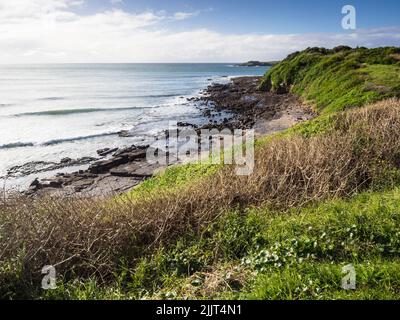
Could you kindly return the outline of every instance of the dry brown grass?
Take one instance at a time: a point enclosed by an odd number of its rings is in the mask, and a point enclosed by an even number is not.
[[[0,267],[17,259],[22,266],[26,277],[40,277],[40,270],[45,265],[55,265],[58,272],[67,276],[73,273],[85,277],[93,275],[105,279],[115,272],[123,257],[131,267],[137,258],[161,244],[172,243],[174,239],[191,231],[200,232],[228,209],[264,205],[282,209],[308,204],[313,201],[334,197],[344,197],[365,189],[382,180],[390,169],[400,167],[400,101],[392,99],[358,110],[339,114],[334,130],[326,134],[309,138],[294,136],[274,139],[256,150],[256,161],[254,173],[249,176],[237,176],[233,167],[225,167],[217,173],[179,191],[161,191],[157,194],[153,193],[139,201],[121,203],[112,201],[43,198],[39,199],[11,198],[0,204]]]
[[[394,54],[390,55],[391,57],[395,59],[400,61],[400,54]]]
[[[207,271],[203,272],[197,272],[184,280],[178,287],[166,288],[160,291],[154,296],[149,297],[152,299],[165,299],[165,294],[170,291],[178,291],[177,298],[185,300],[200,299],[206,299],[215,295],[216,292],[239,291],[246,284],[246,280],[251,276],[255,277],[257,275],[246,269],[231,265],[225,265],[221,266],[214,266]]]

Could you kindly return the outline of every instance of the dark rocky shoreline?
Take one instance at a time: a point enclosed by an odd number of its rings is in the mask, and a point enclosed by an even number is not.
[[[261,77],[242,77],[233,79],[229,84],[213,84],[203,91],[201,97],[187,99],[200,104],[205,118],[209,119],[209,123],[200,127],[194,124],[183,122],[177,123],[180,128],[191,127],[198,131],[202,129],[245,129],[254,128],[259,135],[272,133],[283,130],[298,122],[310,119],[315,115],[309,109],[303,106],[299,99],[290,94],[276,94],[259,91],[258,86]],[[41,194],[63,196],[106,196],[112,194],[119,194],[129,190],[151,176],[156,172],[164,168],[158,164],[149,164],[146,160],[146,151],[149,146],[132,146],[124,149],[108,149],[98,150],[99,158],[63,159],[60,163],[42,164],[36,163],[12,168],[12,172],[36,173],[49,168],[55,169],[82,164],[89,164],[88,169],[70,173],[59,173],[53,178],[38,180],[36,178],[25,193],[29,195]],[[228,112],[229,116],[221,119],[222,112]],[[32,165],[37,171],[32,170]]]
[[[110,158],[99,160],[90,164],[88,169],[68,174],[60,173],[53,178],[40,180],[36,179],[31,185],[29,189],[26,193],[30,195],[40,193],[44,193],[54,195],[58,195],[62,194],[67,196],[78,195],[86,196],[107,195],[111,193],[120,193],[129,189],[138,184],[145,179],[151,177],[160,166],[148,164],[145,159],[146,155],[147,146],[131,146],[131,147],[115,151]]]
[[[202,99],[210,108],[205,109],[205,113],[212,112],[228,111],[233,115],[219,124],[211,123],[204,128],[211,128],[215,127],[220,128],[245,129],[254,128],[258,134],[268,134],[286,129],[296,123],[310,119],[316,116],[310,107],[306,106],[295,96],[289,93],[285,92],[278,94],[258,90],[261,77],[239,77],[234,79],[228,84],[216,84],[208,87],[205,91]],[[262,130],[262,127],[268,127],[268,124],[278,122],[279,120],[284,126],[275,130]],[[288,127],[284,127],[285,122]]]

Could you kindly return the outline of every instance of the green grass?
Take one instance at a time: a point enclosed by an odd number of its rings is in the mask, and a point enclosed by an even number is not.
[[[137,187],[133,189],[121,197],[121,199],[128,198],[133,200],[136,199],[140,199],[146,196],[153,195],[165,190],[171,191],[188,186],[188,185],[197,181],[214,173],[221,168],[221,165],[211,164],[209,161],[201,163],[190,163],[182,165],[175,165],[167,168],[150,179],[146,180]]]
[[[378,86],[377,90],[381,90],[383,92],[398,91],[400,88],[400,66],[392,65],[369,65],[364,68],[360,68],[360,72],[366,75],[367,81],[369,81],[374,85]]]
[[[199,162],[174,165],[167,168],[153,177],[145,181],[133,189],[118,198],[121,199],[139,200],[147,196],[155,195],[160,192],[165,191],[175,191],[186,187],[191,184],[198,182],[201,179],[205,178],[210,175],[215,174],[223,167],[224,152],[215,155],[210,154],[209,157],[204,159]],[[238,149],[243,148],[243,145],[230,146],[227,152],[234,152]],[[256,145],[260,145],[268,141],[264,139],[260,139],[259,141],[256,141]],[[218,162],[218,155],[220,160]]]
[[[380,193],[363,193],[347,201],[335,200],[299,210],[293,210],[286,214],[270,212],[266,209],[253,209],[248,214],[248,219],[258,222],[258,229],[253,226],[252,240],[247,242],[246,253],[241,260],[240,267],[248,270],[250,275],[239,292],[221,292],[219,297],[229,297],[259,299],[391,299],[400,297],[400,188]],[[351,292],[341,289],[341,268],[350,263],[354,264],[357,274],[357,290]]]
[[[333,125],[335,121],[335,115],[330,114],[326,114],[310,120],[309,121],[300,123],[292,127],[285,131],[284,135],[299,134],[305,137],[310,137],[318,134],[322,134],[326,132],[330,129],[332,129]]]
[[[337,262],[355,259],[366,259],[377,256],[396,257],[400,252],[400,189],[396,189],[389,192],[381,193],[363,193],[348,201],[340,200],[331,201],[311,207],[299,210],[295,210],[286,214],[277,214],[268,219],[269,213],[260,209],[255,209],[254,214],[267,216],[263,233],[263,238],[271,255],[277,255],[281,264],[295,264],[300,261],[311,260],[321,260],[327,262]],[[276,264],[274,260],[264,260],[264,249],[251,255],[249,263],[261,270],[268,267],[271,263]],[[293,251],[294,255],[287,255]]]
[[[264,77],[261,85],[262,89],[275,91],[282,87],[288,88],[293,93],[298,95],[315,106],[316,110],[322,113],[334,112],[374,102],[391,96],[400,96],[399,77],[400,62],[394,56],[400,52],[400,48],[391,47],[371,49],[361,48],[354,49],[346,48],[329,50],[321,48],[312,48],[293,54],[268,71]]]
[[[366,262],[353,262],[356,274],[356,290],[345,290],[341,287],[342,271],[344,264],[338,265],[323,263],[307,263],[293,267],[286,267],[268,274],[259,275],[255,281],[253,292],[238,296],[243,299],[262,300],[272,300],[276,299],[285,300],[315,299],[364,300],[391,300],[400,298],[400,259],[386,260],[381,260],[377,259]]]
[[[103,287],[93,280],[64,283],[60,282],[57,290],[45,292],[43,297],[53,299],[99,299],[178,298],[269,299],[400,299],[400,187],[390,191],[374,193],[367,192],[348,200],[333,200],[302,209],[294,209],[289,212],[273,212],[265,208],[250,209],[244,214],[233,210],[214,224],[199,238],[187,235],[172,246],[160,248],[154,255],[142,259],[135,269],[117,273],[114,283]],[[356,271],[356,290],[346,291],[341,288],[342,266],[352,263]],[[211,291],[206,288],[209,284],[205,273],[222,277],[224,284]],[[234,277],[241,277],[240,282]]]

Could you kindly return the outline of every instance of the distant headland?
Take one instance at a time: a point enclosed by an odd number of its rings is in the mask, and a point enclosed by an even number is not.
[[[256,61],[248,61],[248,62],[237,64],[234,66],[246,67],[250,67],[267,66],[273,66],[279,63],[279,61],[270,61],[266,62]]]

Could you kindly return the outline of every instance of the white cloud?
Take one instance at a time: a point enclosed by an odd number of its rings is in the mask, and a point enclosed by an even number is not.
[[[192,17],[195,16],[199,15],[200,12],[198,11],[194,12],[177,12],[174,14],[174,18],[177,20],[184,20]]]
[[[84,3],[77,0],[0,0],[0,63],[95,62],[217,62],[279,59],[291,52],[310,46],[325,46],[330,47],[342,44],[357,46],[399,45],[400,39],[400,27],[370,30],[358,30],[352,33],[324,34],[288,34],[284,35],[266,34],[223,34],[206,29],[193,29],[182,32],[175,32],[170,28],[181,20],[194,15],[187,13],[179,12],[169,17],[166,12],[153,12],[131,13],[116,9],[83,16],[74,13],[73,8]]]
[[[72,14],[67,9],[72,7],[81,5],[85,2],[82,0],[17,0],[19,1],[11,0],[0,0],[0,12],[1,24],[13,22],[17,24],[24,22],[26,20],[37,20],[57,14]]]

